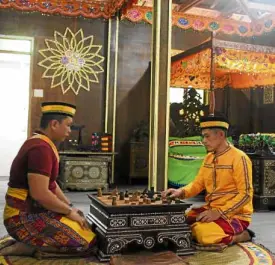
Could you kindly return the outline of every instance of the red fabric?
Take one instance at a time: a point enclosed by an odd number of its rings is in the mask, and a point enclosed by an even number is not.
[[[14,188],[29,189],[27,177],[28,173],[36,173],[50,177],[49,178],[49,190],[55,192],[56,185],[55,181],[58,175],[59,168],[59,164],[55,155],[52,149],[48,143],[40,139],[28,139],[23,145],[19,151],[13,162],[11,167],[9,183],[9,187]]]
[[[231,243],[234,235],[239,234],[248,228],[249,224],[249,222],[237,219],[237,218],[230,219],[226,220],[222,218],[220,218],[215,221],[214,222],[222,228],[224,232],[227,236],[224,237],[220,243],[229,244]],[[208,209],[202,207],[201,208],[193,209],[188,213],[187,218],[187,223],[191,225],[192,224],[196,222],[196,219],[197,215],[203,212]]]

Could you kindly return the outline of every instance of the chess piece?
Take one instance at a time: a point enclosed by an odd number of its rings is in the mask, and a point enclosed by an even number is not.
[[[142,193],[144,195],[148,193],[148,189],[146,187]]]
[[[143,199],[139,199],[139,205],[143,205]]]
[[[136,192],[132,195],[131,200],[134,201],[138,201],[138,197]]]
[[[114,196],[112,198],[112,204],[113,206],[117,206],[117,198],[118,197]]]
[[[143,202],[146,203],[148,197],[146,193],[143,197]]]
[[[151,204],[151,199],[149,197],[146,201],[146,204]]]
[[[120,192],[119,194],[120,196],[119,195],[119,200],[124,200],[124,192]]]
[[[128,190],[126,190],[124,197],[127,198],[129,198]]]
[[[124,200],[125,204],[129,204],[129,200],[130,202],[129,197],[125,197],[125,202]]]
[[[170,204],[168,205],[172,204],[172,202],[173,200],[169,198],[167,200],[167,204]]]
[[[97,193],[97,197],[102,197],[102,189],[100,188],[98,188]]]
[[[181,200],[177,198],[176,200],[175,198],[175,203],[178,204],[182,203],[181,202]]]
[[[118,191],[117,186],[112,192],[112,196],[117,196],[118,195]]]

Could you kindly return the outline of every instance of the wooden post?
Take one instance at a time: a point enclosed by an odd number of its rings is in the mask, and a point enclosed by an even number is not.
[[[210,72],[210,84],[209,101],[209,116],[214,116],[215,110],[215,91],[214,93],[215,85],[215,55],[214,38],[214,34],[212,31],[211,36],[211,56],[210,61],[211,59]]]
[[[172,20],[172,0],[154,0],[153,20],[152,31],[152,44],[151,67],[151,80],[150,103],[150,129],[149,152],[149,177],[148,186],[154,188],[159,191],[166,189],[168,182],[167,176],[168,156],[169,126],[169,110],[170,76],[171,58],[170,54],[171,50],[171,34],[172,28],[171,24]]]
[[[119,34],[119,17],[117,13],[114,18],[110,18],[108,22],[108,36],[107,53],[106,76],[106,82],[105,105],[105,113],[104,128],[104,132],[112,134],[112,153],[113,151],[112,159],[112,163],[110,183],[113,184],[115,181],[114,169],[115,167],[115,154],[114,156],[116,141],[116,121],[117,99],[117,87],[118,65],[118,56]]]

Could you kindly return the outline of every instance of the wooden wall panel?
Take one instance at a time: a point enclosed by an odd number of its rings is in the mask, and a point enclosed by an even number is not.
[[[116,130],[116,151],[120,152],[118,153],[116,167],[118,174],[115,178],[121,182],[125,182],[128,180],[129,166],[129,143],[132,132],[142,120],[149,121],[150,77],[150,72],[149,65],[151,53],[151,27],[144,24],[136,24],[125,22],[121,22],[119,27],[118,60],[118,73],[117,96],[117,107]]]
[[[102,45],[101,55],[106,56],[106,21],[97,19],[89,20],[81,18],[68,18],[57,16],[45,16],[39,13],[26,13],[4,10],[0,10],[0,34],[7,35],[34,37],[33,65],[32,80],[32,89],[43,89],[44,93],[44,98],[32,98],[30,107],[31,109],[30,114],[31,132],[39,126],[40,112],[40,105],[42,101],[63,101],[77,105],[77,112],[75,118],[75,122],[79,124],[83,124],[87,127],[84,131],[84,141],[88,141],[92,132],[103,130],[104,115],[105,77],[104,73],[100,75],[98,84],[92,84],[90,92],[81,91],[77,97],[71,90],[63,95],[60,87],[50,89],[50,85],[51,79],[41,79],[44,69],[36,64],[44,57],[38,55],[38,50],[46,47],[44,41],[45,38],[53,39],[54,30],[64,33],[67,26],[75,32],[82,27],[85,36],[94,35],[96,44]]]

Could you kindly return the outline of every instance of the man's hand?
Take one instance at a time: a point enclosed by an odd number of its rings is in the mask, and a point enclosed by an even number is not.
[[[220,218],[221,217],[221,213],[217,210],[207,210],[201,213],[197,216],[196,221],[202,222],[206,222],[206,223],[214,221]]]
[[[166,198],[168,195],[171,199],[174,198],[184,198],[184,190],[180,189],[173,189],[171,188],[167,190],[162,192],[162,194],[161,194],[163,198]]]
[[[82,228],[83,229],[89,230],[89,227],[84,215],[81,211],[76,208],[72,208],[71,212],[67,215],[68,218],[72,220],[77,222]]]

